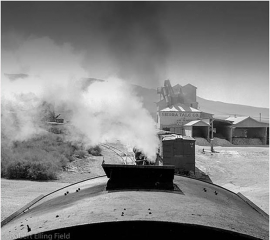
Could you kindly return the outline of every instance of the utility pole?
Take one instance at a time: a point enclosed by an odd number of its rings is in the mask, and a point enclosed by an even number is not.
[[[260,114],[260,123],[261,121],[261,112]]]
[[[211,145],[211,152],[214,152],[213,143],[214,140],[213,135],[213,121],[215,120],[211,119],[211,141],[210,139]]]

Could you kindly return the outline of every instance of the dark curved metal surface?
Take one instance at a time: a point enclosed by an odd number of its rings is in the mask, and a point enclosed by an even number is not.
[[[184,194],[178,194],[168,191],[164,192],[156,191],[106,191],[106,185],[108,178],[104,177],[76,184],[56,192],[46,197],[31,207],[28,211],[12,220],[2,228],[2,239],[11,239],[24,237],[47,232],[55,232],[60,229],[65,229],[74,228],[74,226],[88,226],[101,223],[132,222],[144,221],[149,222],[167,222],[172,224],[180,224],[188,226],[198,226],[213,229],[219,229],[223,231],[250,237],[262,239],[268,239],[268,219],[257,211],[244,201],[237,195],[215,185],[189,178],[178,176],[174,176],[174,182]],[[101,233],[110,236],[110,232],[105,229]]]
[[[158,239],[193,239],[224,240],[237,240],[258,239],[253,237],[235,232],[227,231],[222,229],[218,229],[205,226],[167,222],[161,221],[118,221],[116,222],[106,222],[75,226],[44,232],[36,235],[34,234],[29,236],[29,239],[49,239],[47,240],[56,239],[90,239],[94,237],[101,239],[109,238],[112,239]]]

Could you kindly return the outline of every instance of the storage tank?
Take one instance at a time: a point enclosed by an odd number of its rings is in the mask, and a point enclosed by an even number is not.
[[[167,134],[165,135],[160,135],[160,156],[162,157],[164,166],[165,165],[174,165],[175,167],[176,172],[181,172],[185,173],[186,172],[193,171],[194,174],[195,172],[195,139],[191,137],[184,136],[176,134]]]

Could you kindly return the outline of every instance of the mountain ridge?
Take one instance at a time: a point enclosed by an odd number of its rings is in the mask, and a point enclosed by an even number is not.
[[[231,116],[249,116],[253,118],[258,121],[269,123],[269,108],[257,107],[239,104],[231,103],[226,103],[224,102],[205,99],[197,96],[197,100],[199,107],[197,108],[201,111],[213,114],[215,118],[225,119]],[[153,118],[156,119],[156,102],[160,100],[156,90],[147,88],[137,85],[132,84],[134,90],[138,96],[142,98],[143,105],[150,113]]]
[[[219,101],[205,99],[197,96],[198,108],[201,111],[213,114],[215,118],[225,119],[231,116],[249,116],[253,118],[258,121],[269,123],[269,108],[258,107],[232,103],[227,103]],[[154,119],[156,119],[156,109],[157,111],[156,102],[160,101],[156,89],[152,89],[133,84],[130,84],[136,94],[142,101],[144,108],[146,108]],[[92,83],[96,81],[102,82],[102,79],[92,78],[87,77],[81,79],[81,88],[84,89],[88,87]],[[26,78],[30,75],[21,73],[19,74],[9,74],[5,73],[6,77],[8,77],[11,81],[15,81],[22,78]],[[181,86],[179,83],[175,86]]]

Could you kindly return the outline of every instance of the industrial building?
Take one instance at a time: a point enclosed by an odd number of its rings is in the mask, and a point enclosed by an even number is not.
[[[230,142],[236,145],[264,145],[269,144],[269,124],[258,121],[250,117],[247,116],[243,117],[230,117],[224,120],[218,119],[213,119],[213,124],[214,136],[219,137],[223,137]]]
[[[178,85],[171,87],[170,81],[166,80],[164,83],[164,87],[158,89],[158,94],[160,94],[160,100],[157,104],[157,120],[158,128],[162,130],[169,131],[173,133],[180,134],[184,136],[195,137],[202,137],[208,139],[210,138],[210,131],[211,125],[213,118],[213,114],[208,113],[204,112],[198,110],[198,103],[196,100],[196,87],[190,84],[183,86]]]
[[[157,103],[157,125],[159,129],[182,135],[183,136],[206,138],[209,142],[212,137],[217,137],[225,139],[231,143],[237,145],[264,145],[269,144],[269,124],[267,123],[260,122],[248,116],[242,117],[229,117],[225,119],[215,119],[213,114],[204,112],[198,109],[198,103],[196,100],[196,87],[190,84],[183,86],[177,85],[172,87],[169,80],[165,80],[164,87],[158,88],[156,92],[160,95],[160,99]]]

